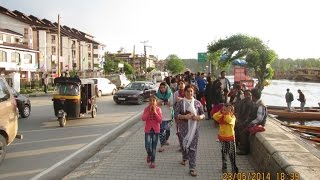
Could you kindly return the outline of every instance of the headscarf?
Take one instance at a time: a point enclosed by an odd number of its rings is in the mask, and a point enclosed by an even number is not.
[[[170,88],[166,83],[162,84],[164,83],[161,83],[158,90],[155,95],[158,99],[163,100],[167,100],[171,97],[172,93]],[[166,92],[164,93],[161,92],[160,87],[161,85],[165,85],[166,87]]]

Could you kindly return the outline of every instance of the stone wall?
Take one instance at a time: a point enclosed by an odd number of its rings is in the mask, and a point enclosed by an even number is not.
[[[271,179],[283,179],[284,176],[286,180],[287,179],[297,179],[314,180],[318,180],[320,176],[320,159],[311,153],[308,149],[301,145],[299,138],[292,134],[289,129],[281,125],[276,121],[270,118],[269,118],[266,125],[266,131],[262,132],[250,137],[250,159],[255,165],[257,172],[263,172],[266,174],[270,173]]]

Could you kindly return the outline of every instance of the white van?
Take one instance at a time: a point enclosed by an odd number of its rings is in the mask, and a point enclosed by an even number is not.
[[[168,75],[168,73],[166,72],[156,72],[154,73],[153,74],[153,80],[157,81],[155,82],[160,82],[164,81],[164,80]]]
[[[117,89],[116,85],[112,83],[109,79],[105,78],[90,78],[88,79],[92,79],[96,85],[96,93],[98,97],[102,96],[103,95],[108,95],[112,94],[110,95],[116,94],[114,93],[118,90]]]

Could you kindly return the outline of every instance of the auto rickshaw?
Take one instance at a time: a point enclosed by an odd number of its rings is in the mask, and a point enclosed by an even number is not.
[[[95,88],[94,81],[89,79],[82,79],[70,77],[59,77],[54,79],[55,91],[52,99],[54,108],[55,115],[58,119],[60,127],[65,127],[67,119],[74,119],[82,117],[85,114],[91,114],[91,118],[95,118],[97,111]]]

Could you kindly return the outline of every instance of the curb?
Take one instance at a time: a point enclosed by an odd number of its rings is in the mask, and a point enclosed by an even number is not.
[[[75,169],[80,165],[91,157],[95,154],[105,146],[112,141],[117,137],[123,133],[129,128],[133,125],[140,121],[142,113],[143,112],[140,112],[135,115],[122,123],[107,133],[98,138],[92,142],[86,145],[77,151],[60,161],[38,174],[31,178],[31,180],[42,180],[42,179],[46,180],[53,179],[51,180],[61,179],[65,176],[67,175]]]

